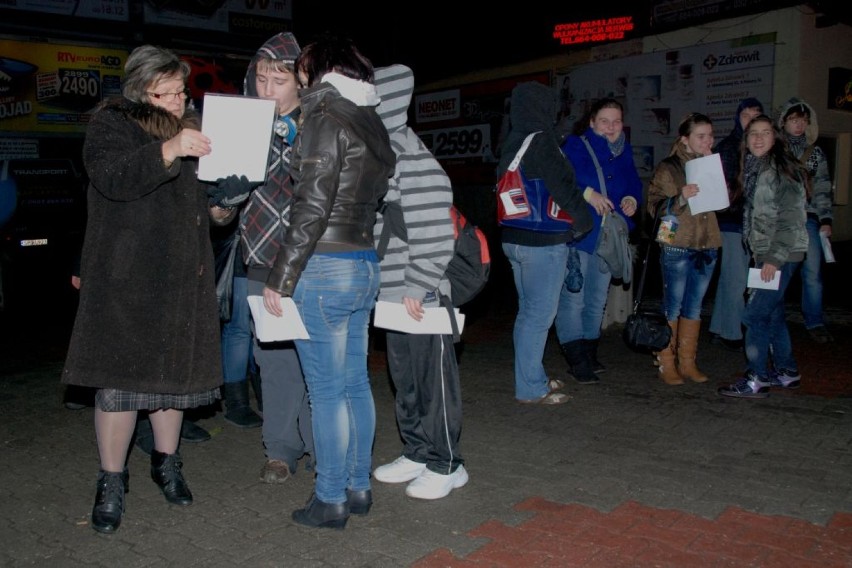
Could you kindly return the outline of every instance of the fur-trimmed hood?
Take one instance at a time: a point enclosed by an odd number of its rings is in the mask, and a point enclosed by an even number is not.
[[[808,144],[814,144],[819,136],[819,131],[816,111],[812,106],[802,99],[797,97],[792,97],[779,107],[776,119],[776,123],[780,131],[784,132],[784,119],[788,113],[796,107],[801,106],[809,112],[810,116],[809,123],[805,130],[805,136]]]
[[[174,137],[184,128],[201,129],[201,117],[195,109],[187,108],[182,118],[178,119],[171,113],[159,107],[146,103],[137,103],[123,97],[110,99],[101,104],[98,110],[107,108],[118,111],[129,119],[135,121],[149,134],[160,140],[168,140]]]

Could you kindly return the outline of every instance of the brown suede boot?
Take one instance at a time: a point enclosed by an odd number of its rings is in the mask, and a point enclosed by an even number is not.
[[[667,321],[672,331],[672,337],[669,346],[664,350],[657,353],[656,360],[658,364],[658,369],[659,375],[666,384],[673,385],[680,385],[684,383],[683,379],[678,371],[675,361],[675,345],[677,345],[679,329],[678,321]]]
[[[678,373],[683,377],[687,378],[697,383],[702,383],[708,380],[707,375],[698,369],[696,364],[697,344],[700,332],[700,328],[701,320],[693,320],[680,318],[679,323],[677,345]]]

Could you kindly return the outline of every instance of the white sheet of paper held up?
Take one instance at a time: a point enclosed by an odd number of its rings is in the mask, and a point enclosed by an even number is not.
[[[700,213],[725,209],[730,205],[726,183],[719,153],[688,160],[685,165],[686,180],[688,184],[696,184],[699,188],[699,193],[688,199],[690,211],[693,215]]]
[[[249,295],[248,302],[252,315],[256,336],[259,342],[267,342],[284,341],[296,339],[309,339],[308,333],[292,298],[286,297],[281,297],[281,305],[283,312],[282,317],[277,317],[268,312],[263,304],[263,296]]]
[[[211,139],[211,153],[199,159],[198,178],[205,181],[213,181],[233,175],[246,175],[250,182],[262,182],[266,180],[267,166],[275,116],[275,101],[253,97],[207,93],[204,97],[202,123],[202,133]]]

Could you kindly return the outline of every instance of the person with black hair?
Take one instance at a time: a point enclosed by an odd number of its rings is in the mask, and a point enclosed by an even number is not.
[[[274,316],[282,316],[281,298],[291,296],[311,339],[295,340],[311,403],[316,469],[315,491],[304,507],[293,512],[293,521],[306,526],[343,529],[351,514],[367,514],[373,502],[370,481],[372,445],[375,433],[375,408],[367,368],[369,322],[379,288],[379,263],[372,236],[378,204],[388,190],[389,179],[394,173],[396,157],[390,146],[388,134],[375,108],[380,102],[375,90],[373,66],[350,40],[326,37],[304,47],[296,62],[296,71],[303,88],[300,92],[301,122],[290,165],[294,184],[290,220],[263,291],[264,307]]]

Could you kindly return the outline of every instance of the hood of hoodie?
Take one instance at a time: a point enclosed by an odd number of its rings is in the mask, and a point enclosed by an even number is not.
[[[560,138],[556,132],[558,101],[556,90],[539,82],[524,82],[515,86],[511,93],[509,113],[509,129],[505,140],[502,145],[498,171],[505,171],[526,137],[531,133],[541,131],[548,133],[558,142]]]
[[[270,38],[260,47],[250,62],[244,80],[244,94],[250,96],[257,96],[256,81],[256,69],[258,62],[261,58],[267,58],[284,61],[293,64],[299,55],[301,51],[295,36],[289,32],[281,32]]]
[[[802,99],[797,97],[792,97],[779,107],[776,119],[776,123],[780,131],[783,133],[784,129],[783,125],[785,116],[795,107],[802,106],[810,113],[809,125],[805,128],[805,136],[808,144],[814,144],[819,135],[817,116],[814,108]]]
[[[381,101],[376,110],[387,130],[392,132],[407,125],[408,117],[408,110],[413,95],[414,81],[413,71],[405,65],[398,64],[375,69],[374,74],[374,81],[377,93]]]
[[[758,99],[751,97],[741,100],[733,117],[734,125],[733,133],[741,140],[743,136],[744,131],[740,121],[740,114],[744,109],[751,108],[759,108],[762,115],[765,112],[762,104]]]
[[[548,130],[554,128],[556,121],[558,105],[557,93],[554,89],[539,82],[527,82],[516,85],[512,92],[509,112],[511,129],[514,133],[523,137],[535,131]]]

